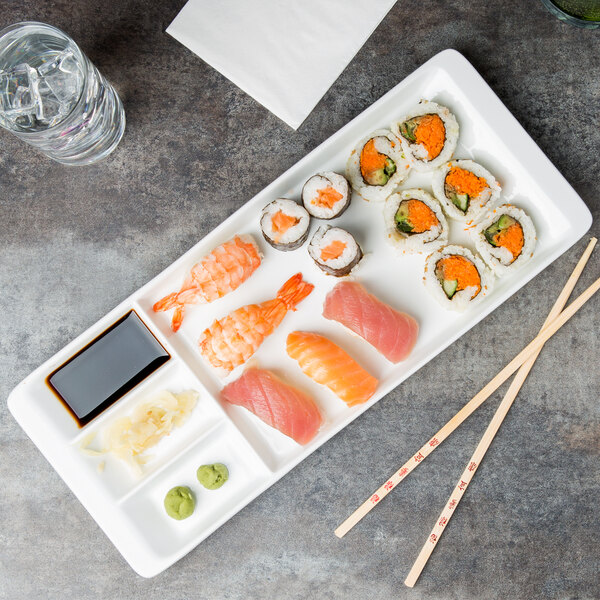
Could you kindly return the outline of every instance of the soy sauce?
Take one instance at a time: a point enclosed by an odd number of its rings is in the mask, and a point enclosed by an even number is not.
[[[67,408],[80,426],[87,424],[156,370],[171,357],[135,312],[132,310],[111,326],[47,377],[46,382]]]

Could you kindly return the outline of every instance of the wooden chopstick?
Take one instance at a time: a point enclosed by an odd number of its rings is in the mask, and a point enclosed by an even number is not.
[[[405,463],[396,471],[358,508],[335,530],[335,535],[341,538],[369,512],[393,489],[404,479],[456,429],[499,387],[511,376],[528,357],[522,358],[530,346],[528,346],[479,392],[459,411]],[[582,263],[580,273],[596,242],[593,237],[574,271],[575,272]],[[565,300],[569,298],[570,292],[565,296]],[[530,350],[532,355],[536,350]],[[576,278],[572,285],[576,284]],[[560,297],[564,295],[562,291]],[[566,284],[570,283],[571,279]]]
[[[541,345],[521,366],[504,397],[473,454],[467,464],[457,484],[444,507],[410,571],[405,581],[405,585],[413,587],[431,555],[468,486],[500,427],[542,349]],[[593,237],[552,308],[542,328],[542,332],[558,316],[565,305],[596,243],[597,239]]]

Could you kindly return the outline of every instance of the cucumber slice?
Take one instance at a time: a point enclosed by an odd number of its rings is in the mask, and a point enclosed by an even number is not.
[[[456,292],[458,284],[458,280],[447,280],[445,279],[441,281],[442,287],[448,299],[452,299],[452,298]]]
[[[405,122],[400,125],[400,132],[402,136],[412,143],[416,142],[416,138],[414,134],[417,124],[414,120],[410,120]]]
[[[384,171],[388,178],[392,176],[396,171],[396,165],[394,161],[390,158],[388,157],[386,161],[386,166],[384,167]]]
[[[405,233],[412,233],[413,229],[413,226],[406,220],[396,220],[396,227],[400,232]]]
[[[495,247],[497,247],[497,245],[494,238],[498,234],[499,230],[497,228],[496,224],[493,224],[485,230],[484,233],[486,240],[489,244]]]
[[[459,194],[455,192],[450,192],[450,199],[454,205],[458,208],[463,212],[466,213],[468,208],[469,202],[469,194]]]

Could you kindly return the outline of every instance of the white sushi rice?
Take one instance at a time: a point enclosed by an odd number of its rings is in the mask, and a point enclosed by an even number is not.
[[[501,191],[501,186],[493,175],[485,168],[472,160],[464,159],[458,160],[450,161],[434,172],[432,179],[432,188],[435,196],[440,201],[448,217],[461,221],[468,222],[475,221],[481,218],[486,208],[497,200]],[[469,171],[478,177],[485,179],[488,186],[476,198],[469,198],[469,203],[466,213],[461,210],[446,196],[445,187],[446,176],[453,167],[460,168]]]
[[[310,216],[304,207],[291,199],[281,198],[275,200],[264,207],[261,216],[260,223],[261,229],[266,240],[274,247],[281,250],[291,250],[295,249],[304,243],[308,235],[308,230],[310,222]],[[283,233],[276,231],[273,225],[272,218],[280,211],[287,215],[295,218],[299,221]]]
[[[448,108],[431,101],[423,99],[410,111],[400,119],[393,122],[391,126],[392,131],[400,140],[405,153],[410,160],[413,168],[418,171],[429,171],[437,168],[451,159],[457,145],[459,134],[459,126],[455,117]],[[443,122],[445,129],[445,140],[444,145],[439,155],[433,159],[429,160],[427,151],[421,144],[412,143],[401,135],[399,126],[410,119],[430,114],[437,114]]]
[[[537,239],[535,228],[531,219],[521,208],[508,204],[504,204],[489,211],[481,221],[468,233],[473,237],[477,249],[486,263],[498,277],[519,269],[527,263],[533,256]],[[521,226],[523,231],[524,243],[521,253],[513,260],[513,255],[508,249],[501,247],[495,247],[488,242],[484,234],[485,230],[498,220],[504,214],[508,215],[517,221]]]
[[[448,225],[439,202],[423,189],[413,188],[392,194],[387,200],[383,211],[387,240],[398,252],[405,253],[433,252],[448,242]],[[432,210],[439,221],[439,225],[421,233],[410,234],[399,231],[396,225],[395,216],[401,201],[411,199],[420,200]]]
[[[438,302],[447,309],[462,312],[468,308],[479,303],[491,292],[494,282],[494,277],[492,273],[485,265],[482,259],[463,246],[455,245],[448,245],[431,254],[426,261],[423,280],[427,289]],[[477,287],[471,286],[457,292],[449,299],[435,273],[437,262],[443,258],[453,255],[460,255],[471,261],[475,266],[479,274],[481,282],[481,291],[474,297]]]
[[[351,234],[345,230],[337,227],[332,227],[325,225],[318,228],[310,242],[308,249],[309,254],[319,267],[331,274],[338,276],[347,274],[358,262],[362,256],[362,250]],[[344,242],[345,247],[342,253],[339,257],[326,260],[321,259],[321,252],[325,248],[336,241]]]
[[[357,192],[366,200],[375,201],[384,201],[408,176],[410,169],[410,163],[402,149],[401,141],[390,131],[386,129],[379,129],[360,141],[351,154],[347,163],[346,173],[352,187]],[[375,149],[393,160],[396,166],[396,171],[383,186],[370,185],[363,179],[360,166],[360,158],[364,146],[375,137]]]
[[[316,174],[307,181],[303,187],[302,192],[302,201],[307,211],[313,216],[320,219],[331,219],[340,215],[347,207],[350,201],[350,192],[348,180],[344,176],[334,172],[330,171]],[[334,203],[332,207],[323,206],[318,203],[319,192],[328,188],[332,188],[341,195],[340,199]]]

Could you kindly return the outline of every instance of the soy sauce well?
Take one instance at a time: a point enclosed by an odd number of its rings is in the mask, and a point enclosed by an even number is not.
[[[46,382],[72,414],[79,425],[84,426],[131,390],[168,360],[170,356],[133,309],[111,326],[47,377]]]

